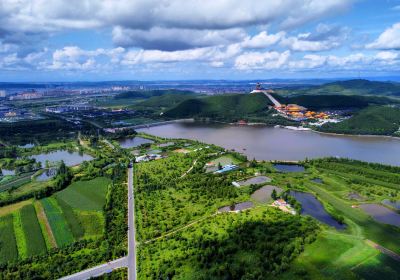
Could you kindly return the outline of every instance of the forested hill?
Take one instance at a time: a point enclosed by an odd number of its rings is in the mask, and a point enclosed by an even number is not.
[[[189,99],[182,102],[175,107],[165,112],[163,116],[174,118],[197,117],[222,118],[228,118],[249,115],[264,111],[268,106],[272,104],[266,96],[260,93],[261,94],[244,94],[222,95],[210,96],[202,98]]]
[[[315,95],[332,95],[336,94],[345,95],[368,95],[389,96],[400,97],[400,83],[388,82],[371,81],[363,79],[352,79],[354,80],[338,81],[334,82],[316,86],[308,86],[293,88],[287,88],[278,90],[277,92],[283,94],[289,94],[302,95],[306,94]]]
[[[147,90],[131,91],[123,92],[119,94],[114,97],[116,99],[134,99],[136,98],[145,99],[157,96],[161,96],[167,94],[180,94],[195,95],[196,93],[192,91],[181,90],[171,89],[166,89],[164,90]]]
[[[350,118],[339,123],[332,123],[326,124],[319,128],[319,130],[325,132],[349,134],[383,135],[393,135],[400,136],[400,110],[399,108],[384,106],[373,106],[364,109],[358,112]]]

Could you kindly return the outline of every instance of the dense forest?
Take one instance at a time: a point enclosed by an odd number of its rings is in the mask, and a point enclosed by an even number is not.
[[[395,107],[385,106],[370,106],[356,113],[350,118],[338,123],[328,123],[318,128],[319,131],[325,132],[349,134],[357,134],[380,135],[395,135],[399,131],[400,125],[400,109]]]
[[[184,101],[177,106],[165,112],[164,116],[172,118],[199,117],[218,119],[239,119],[244,118],[249,115],[253,115],[261,112],[267,109],[268,105],[273,105],[265,95],[260,93],[261,94],[242,94],[222,95],[218,95],[195,99],[191,99]]]
[[[184,231],[177,233],[170,237],[152,242],[141,246],[139,256],[139,271],[140,279],[191,279],[195,280],[206,279],[268,279],[289,268],[290,262],[302,252],[305,244],[314,241],[318,230],[317,223],[309,217],[305,218],[288,214],[272,208],[266,208],[262,210],[256,209],[236,214],[221,214],[200,223]]]
[[[160,96],[168,94],[194,94],[194,92],[192,91],[181,90],[171,89],[167,89],[163,90],[148,90],[128,91],[119,94],[114,97],[116,99],[146,99],[151,97]]]
[[[290,87],[278,90],[278,92],[283,94],[298,95],[334,95],[338,94],[341,95],[365,95],[388,96],[394,96],[396,97],[400,96],[400,83],[390,82],[371,81],[363,79],[352,79],[354,80],[337,81],[321,85],[313,86],[306,86]]]

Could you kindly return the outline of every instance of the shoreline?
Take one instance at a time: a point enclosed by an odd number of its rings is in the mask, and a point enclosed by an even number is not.
[[[400,136],[379,135],[367,134],[346,134],[342,133],[324,132],[313,129],[308,127],[304,129],[291,129],[286,126],[282,125],[267,125],[269,124],[259,122],[255,123],[250,123],[242,124],[211,120],[207,121],[201,121],[193,119],[187,118],[189,119],[180,119],[168,121],[160,122],[138,125],[132,129],[148,128],[156,126],[160,126],[168,124],[189,122],[192,123],[198,122],[201,123],[214,123],[235,126],[247,126],[251,127],[256,126],[262,126],[274,128],[282,128],[295,131],[308,132],[319,133],[317,134],[336,136],[372,138],[383,138],[400,140]],[[118,129],[131,128],[131,127],[122,127]]]

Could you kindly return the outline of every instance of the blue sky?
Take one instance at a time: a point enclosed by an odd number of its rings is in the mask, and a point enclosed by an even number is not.
[[[271,0],[267,1],[251,0],[202,0],[51,0],[26,0],[22,1],[2,0],[0,4],[0,81],[71,81],[204,79],[317,78],[398,76],[400,72],[400,0],[303,0]]]

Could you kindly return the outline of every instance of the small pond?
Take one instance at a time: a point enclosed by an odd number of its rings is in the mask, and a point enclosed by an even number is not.
[[[20,148],[32,148],[36,145],[32,143],[28,143],[26,144],[17,146]]]
[[[143,144],[150,143],[154,143],[154,141],[145,138],[139,137],[135,137],[133,138],[127,138],[119,140],[119,143],[122,148],[130,148],[137,147]]]
[[[312,182],[320,184],[323,184],[323,180],[320,178],[315,178],[311,180]]]
[[[291,195],[302,204],[302,208],[301,215],[309,215],[315,218],[321,222],[334,227],[337,229],[344,229],[345,225],[341,224],[337,221],[331,216],[327,213],[320,201],[317,200],[313,194],[295,191],[290,191],[290,195]]]
[[[6,175],[14,176],[15,174],[15,170],[1,169],[2,171],[3,176],[8,176]]]
[[[166,143],[162,143],[157,146],[162,148],[163,147],[168,147],[176,144],[173,142],[168,142]]]
[[[258,202],[263,203],[268,203],[266,202],[272,201],[271,195],[273,190],[275,189],[278,194],[282,192],[282,189],[276,186],[268,185],[266,185],[255,191],[251,196],[251,198]]]
[[[300,165],[290,164],[273,164],[274,168],[278,170],[280,172],[288,173],[289,172],[304,172],[305,170],[305,168],[304,167]]]
[[[218,209],[219,212],[239,211],[249,209],[253,207],[254,206],[253,202],[249,201],[245,201],[247,202],[243,202],[235,204],[233,209],[232,210],[231,206],[225,206]]]
[[[270,178],[266,176],[257,176],[255,177],[249,178],[249,179],[237,182],[240,186],[248,186],[254,184],[260,184],[264,183],[271,182],[271,178]]]
[[[400,214],[396,213],[396,212],[389,209],[384,206],[377,204],[363,204],[359,206],[375,220],[381,223],[393,225],[399,227],[400,227]]]
[[[400,201],[392,201],[388,199],[385,199],[381,202],[384,204],[390,206],[399,210],[400,210]]]
[[[51,169],[47,169],[38,176],[36,178],[37,181],[47,181],[55,176],[57,171],[55,168],[49,168]]]
[[[65,150],[60,150],[52,152],[39,154],[31,156],[30,158],[34,158],[37,162],[41,162],[43,168],[46,164],[46,161],[53,162],[59,162],[63,160],[67,166],[74,166],[79,164],[83,162],[84,161],[92,160],[93,159],[90,155],[82,154],[77,152],[73,152]]]

